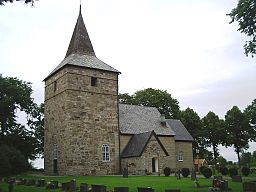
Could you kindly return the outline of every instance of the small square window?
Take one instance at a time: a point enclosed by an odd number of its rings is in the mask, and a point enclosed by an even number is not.
[[[95,77],[91,77],[91,86],[97,86],[97,78]]]
[[[54,88],[54,92],[56,92],[57,88],[57,81],[54,81],[54,85],[53,83]]]

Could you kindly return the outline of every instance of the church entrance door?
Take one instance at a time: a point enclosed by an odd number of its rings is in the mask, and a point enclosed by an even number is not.
[[[154,173],[158,172],[158,159],[159,158],[155,157],[153,158],[152,159],[152,173]]]

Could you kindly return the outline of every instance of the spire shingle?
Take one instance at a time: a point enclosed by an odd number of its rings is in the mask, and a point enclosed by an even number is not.
[[[75,27],[73,33],[68,49],[66,54],[65,58],[69,56],[70,54],[75,53],[85,55],[90,55],[95,56],[95,53],[91,42],[86,28],[85,26],[81,12],[81,4],[80,7],[79,13]]]

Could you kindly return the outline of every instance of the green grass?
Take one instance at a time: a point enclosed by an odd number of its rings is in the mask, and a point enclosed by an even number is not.
[[[159,176],[129,176],[128,178],[124,178],[120,176],[83,176],[75,177],[71,176],[59,177],[49,177],[39,176],[23,175],[22,177],[34,179],[39,179],[43,178],[48,181],[53,180],[57,180],[61,183],[71,181],[69,180],[75,179],[78,187],[80,183],[95,184],[102,184],[107,186],[107,191],[113,191],[113,187],[124,186],[129,187],[129,192],[137,192],[137,187],[150,187],[154,188],[156,192],[163,192],[167,189],[181,189],[182,192],[207,192],[209,187],[212,185],[212,179],[198,178],[200,186],[200,188],[195,188],[194,182],[189,178],[181,178],[181,180],[177,180],[174,176],[167,177],[163,176],[157,177]],[[50,191],[42,188],[31,186],[22,186],[14,185],[14,192],[41,192]],[[228,179],[229,188],[232,188],[232,192],[242,192],[242,183],[233,182]],[[8,186],[4,183],[0,183],[0,187],[4,192],[8,192]],[[250,180],[256,180],[256,178],[249,177],[244,179]],[[52,190],[55,191],[62,191],[60,190]]]

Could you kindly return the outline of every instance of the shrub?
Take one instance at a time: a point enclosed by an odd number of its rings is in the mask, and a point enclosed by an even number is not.
[[[250,168],[246,167],[242,167],[241,171],[244,176],[248,176],[250,173]]]
[[[181,171],[182,176],[185,177],[189,177],[187,176],[191,173],[190,172],[189,168],[182,168]]]
[[[212,170],[209,168],[205,167],[202,171],[202,174],[205,176],[203,177],[210,178],[212,175]]]
[[[164,170],[164,174],[165,176],[169,176],[171,172],[171,169],[169,167],[165,167]]]
[[[236,175],[238,175],[238,171],[237,168],[234,167],[229,169],[229,173],[230,177],[232,177]]]
[[[230,172],[229,171],[227,167],[220,167],[220,169],[219,170],[222,175],[226,175]]]
[[[199,169],[199,172],[203,174],[203,170],[208,167],[204,166],[201,166]]]

